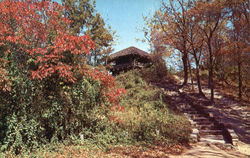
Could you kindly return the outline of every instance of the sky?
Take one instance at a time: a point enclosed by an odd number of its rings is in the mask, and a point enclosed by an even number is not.
[[[110,25],[112,30],[116,31],[115,45],[113,47],[115,52],[126,48],[132,46],[136,47],[147,52],[149,51],[149,45],[140,41],[136,41],[136,39],[144,39],[144,33],[141,31],[145,23],[143,19],[143,15],[149,17],[153,15],[155,11],[159,9],[162,0],[96,0],[96,10],[100,13],[106,24]]]

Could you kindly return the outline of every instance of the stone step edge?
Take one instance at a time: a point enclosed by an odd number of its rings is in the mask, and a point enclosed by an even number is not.
[[[190,135],[192,142],[194,142],[195,143],[200,141],[200,139],[199,130],[197,128],[193,128],[192,131],[192,133]]]
[[[237,146],[239,139],[238,135],[235,132],[227,123],[220,121],[218,120],[222,120],[218,117],[217,117],[210,111],[211,112],[207,112],[207,113],[211,119],[212,117],[222,129],[222,130],[224,134],[230,141],[230,142],[233,146]]]
[[[191,142],[193,142],[194,143],[199,142],[200,137],[199,132],[200,131],[196,128],[196,124],[190,117],[186,116],[188,119],[191,125],[192,129],[192,133],[190,134]],[[185,113],[184,114],[185,116]]]
[[[230,143],[234,146],[237,146],[237,144],[239,140],[239,139],[237,135],[233,129],[229,127],[228,126],[226,123],[218,121],[220,120],[221,120],[221,119],[215,116],[214,113],[213,113],[207,108],[203,106],[196,104],[198,105],[194,105],[191,103],[192,104],[188,104],[194,107],[197,111],[199,111],[204,114],[208,116],[207,117],[214,121],[214,123],[218,125],[222,130],[223,131],[223,135],[228,139],[229,139]],[[188,99],[187,97],[186,99]]]
[[[221,120],[219,118],[215,117],[213,113],[211,112],[206,112],[204,111],[209,110],[203,106],[199,105],[194,106],[193,104],[188,104],[190,105],[196,109],[197,108],[201,109],[199,111],[207,115],[208,115],[208,117],[212,119],[219,124],[222,125],[222,129],[225,135],[230,139],[230,143],[234,146],[237,146],[237,144],[239,140],[238,136],[237,135],[234,131],[235,130],[227,128],[226,124],[220,122],[217,120]],[[183,109],[177,106],[176,107],[179,111],[183,111],[181,110]],[[197,134],[197,139],[197,141],[199,137]],[[179,93],[183,93],[181,92],[179,91]],[[188,116],[186,115],[188,118],[190,120]],[[194,132],[194,134],[192,133],[194,135],[196,135]],[[164,89],[163,89],[164,91],[166,90]],[[185,116],[185,111],[184,114]]]
[[[228,125],[224,123],[217,120],[220,120],[220,118],[216,117],[215,116],[210,110],[205,107],[200,105],[196,105],[195,108],[194,105],[190,104],[188,104],[192,106],[196,109],[197,108],[201,109],[197,111],[199,111],[206,115],[207,115],[207,117],[213,120],[217,125],[218,123],[220,127],[221,127],[224,134],[229,140],[230,142],[233,146],[237,146],[237,144],[239,140],[238,136],[237,135],[234,130],[229,127],[226,126]],[[178,109],[181,110],[181,108]],[[189,116],[188,118],[190,119]],[[186,115],[187,117],[187,114]]]

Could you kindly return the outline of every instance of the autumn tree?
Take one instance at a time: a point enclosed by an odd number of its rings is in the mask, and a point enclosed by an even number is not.
[[[195,5],[190,12],[193,12],[193,15],[196,20],[197,23],[199,23],[199,28],[203,34],[203,38],[205,42],[208,53],[208,57],[209,71],[209,86],[211,91],[211,95],[210,100],[212,104],[214,101],[214,79],[213,81],[214,75],[214,60],[216,51],[214,45],[217,41],[218,33],[219,28],[226,24],[225,22],[226,20],[226,14],[224,4],[222,1],[198,1]]]
[[[42,144],[64,140],[77,135],[90,127],[97,131],[97,123],[103,123],[103,119],[108,119],[106,107],[119,105],[119,96],[125,91],[122,89],[117,89],[115,85],[114,78],[103,69],[96,69],[86,64],[86,57],[95,47],[94,43],[89,35],[83,34],[73,34],[70,26],[72,21],[64,14],[68,8],[50,0],[38,1],[40,0],[21,1],[6,0],[0,2],[0,129],[0,138],[1,150],[8,150],[17,154],[23,151],[37,147]],[[93,111],[99,108],[104,112],[97,117]]]
[[[204,96],[201,85],[200,76],[200,68],[201,62],[205,55],[204,49],[204,45],[203,34],[199,28],[199,24],[197,23],[193,17],[192,13],[188,12],[187,15],[187,21],[188,25],[187,27],[188,33],[187,38],[188,46],[190,49],[189,53],[193,56],[196,68],[196,80],[198,88],[199,94],[203,96]]]
[[[153,66],[154,65],[152,70],[154,74],[155,72],[159,78],[166,77],[167,73],[166,61],[164,60],[170,57],[172,52],[170,51],[168,46],[165,44],[164,43],[164,38],[165,38],[160,29],[154,25],[154,26],[151,24],[152,20],[151,18],[145,17],[144,18],[145,23],[146,21],[146,25],[147,26],[143,27],[144,37],[144,39],[142,39],[142,42],[147,42],[150,46],[150,53],[152,61]]]
[[[159,38],[153,37],[153,40],[157,40],[162,42],[161,46],[162,45],[166,45],[165,47],[172,51],[174,54],[176,50],[180,52],[181,54],[182,61],[184,70],[184,80],[183,85],[186,85],[188,80],[188,53],[189,51],[187,45],[187,17],[186,13],[191,4],[191,1],[187,0],[179,0],[175,1],[171,0],[169,0],[165,2],[163,0],[160,10],[156,12],[151,21],[152,22],[150,22],[153,28],[152,31],[152,35],[155,36],[156,34],[153,32],[159,32],[157,33]]]
[[[186,1],[182,0],[174,1],[169,0],[162,3],[162,7],[155,14],[147,23],[149,29],[144,31],[147,38],[156,52],[162,52],[166,49],[173,54],[177,52],[177,51],[181,53],[184,72],[184,84],[186,83],[188,66],[191,71],[191,59],[193,56],[196,67],[196,77],[199,93],[203,95],[201,86],[199,73],[201,63],[203,68],[207,68],[209,73],[208,82],[208,86],[210,87],[211,95],[210,99],[212,104],[214,101],[214,78],[225,78],[220,74],[231,73],[229,69],[232,67],[234,70],[237,66],[237,72],[239,95],[240,99],[242,95],[242,90],[243,78],[247,79],[248,73],[247,69],[249,57],[248,58],[249,44],[248,34],[249,22],[249,2],[245,0],[238,1],[234,0],[220,0],[216,1],[210,0],[202,0]]]
[[[88,56],[88,63],[92,65],[96,65],[100,64],[101,61],[103,56],[105,56],[104,52],[108,53],[107,52],[111,47],[113,43],[114,38],[113,40],[114,33],[111,29],[111,27],[106,25],[103,19],[100,14],[96,11],[95,6],[95,1],[89,0],[62,0],[63,5],[66,6],[66,11],[65,13],[67,17],[71,20],[70,27],[70,32],[74,34],[78,34],[78,35],[83,33],[88,34],[95,43],[95,49],[90,51],[90,53]]]
[[[101,64],[102,60],[106,60],[104,59],[107,54],[107,53],[111,53],[111,47],[113,43],[114,37],[114,32],[112,31],[110,26],[109,25],[107,29],[105,26],[105,23],[100,14],[98,13],[97,13],[92,22],[91,27],[90,29],[86,31],[86,34],[90,35],[92,40],[95,42],[95,50],[91,51],[92,54],[90,56],[90,61],[93,61],[93,65],[95,66]]]
[[[223,48],[223,53],[229,54],[229,56],[231,56],[232,61],[235,61],[237,67],[238,85],[238,96],[241,100],[242,95],[243,77],[243,72],[245,71],[241,70],[248,65],[249,65],[249,58],[247,54],[249,51],[249,37],[248,39],[249,31],[249,1],[245,0],[240,1],[230,0],[231,1],[226,1],[226,6],[230,13],[230,17],[229,19],[230,23],[229,25],[229,29],[227,33],[227,43]],[[248,72],[245,73],[248,74]]]

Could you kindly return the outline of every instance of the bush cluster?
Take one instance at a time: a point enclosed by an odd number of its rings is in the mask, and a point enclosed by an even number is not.
[[[149,86],[141,76],[143,73],[136,71],[131,71],[120,75],[116,77],[116,83],[120,89],[126,89],[126,93],[116,102],[110,102],[111,98],[106,98],[110,95],[104,95],[107,91],[101,79],[85,75],[80,78],[74,83],[69,83],[59,79],[55,76],[42,80],[31,80],[25,72],[21,72],[22,69],[18,69],[18,66],[13,65],[9,71],[9,76],[11,79],[11,91],[0,91],[0,125],[1,131],[0,136],[1,150],[12,154],[29,153],[44,145],[55,144],[65,142],[73,144],[78,143],[93,144],[100,148],[105,149],[117,144],[132,144],[136,142],[151,143],[163,142],[169,144],[184,142],[188,142],[190,131],[189,124],[185,117],[178,115],[171,111],[163,101],[163,93],[158,87]]]
[[[164,95],[162,91],[158,88],[153,86],[148,85],[145,80],[142,79],[141,75],[145,73],[141,72],[135,71],[131,71],[120,75],[116,78],[117,83],[121,86],[126,89],[126,94],[121,100],[121,104],[126,108],[121,112],[116,111],[115,115],[120,122],[120,127],[127,131],[127,133],[131,136],[132,140],[150,142],[152,143],[163,142],[171,144],[172,143],[189,142],[189,135],[191,131],[189,123],[183,115],[179,115],[170,110],[163,100]]]
[[[13,80],[11,80],[11,91],[5,91],[1,90],[0,101],[0,145],[2,151],[9,151],[16,154],[28,151],[44,144],[60,142],[73,138],[80,139],[80,135],[89,140],[97,140],[95,133],[100,133],[108,128],[110,122],[107,116],[107,108],[111,103],[107,101],[104,95],[103,86],[99,80],[94,80],[93,78],[84,76],[80,80],[73,84],[65,82],[56,78],[51,77],[44,80],[32,80],[16,69],[17,74],[13,74]]]

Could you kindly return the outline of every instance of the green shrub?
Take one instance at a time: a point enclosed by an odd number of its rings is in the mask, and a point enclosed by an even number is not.
[[[150,82],[158,82],[168,78],[169,77],[168,73],[169,74],[168,70],[166,66],[166,62],[161,58],[156,56],[154,57],[153,58],[153,63],[150,67],[142,69],[140,72],[141,79],[142,77],[145,81]]]
[[[189,124],[185,117],[174,114],[163,101],[164,96],[162,92],[159,88],[148,85],[145,80],[141,77],[143,74],[136,71],[131,71],[117,76],[116,80],[121,88],[125,88],[127,92],[120,100],[120,105],[125,107],[124,110],[112,111],[109,104],[103,96],[103,86],[100,81],[85,77],[80,78],[76,83],[72,84],[59,80],[54,76],[41,81],[37,80],[32,80],[17,69],[17,66],[13,66],[9,73],[11,78],[15,78],[11,81],[12,91],[0,91],[0,129],[0,139],[1,151],[6,153],[24,155],[32,152],[45,145],[61,143],[76,144],[93,144],[99,148],[106,150],[115,145],[120,144],[129,144],[137,142],[155,143],[159,142],[172,143],[187,142],[190,131]]]
[[[33,81],[21,75],[17,75],[16,80],[12,81],[12,92],[5,92],[1,91],[0,102],[1,137],[0,140],[1,150],[17,154],[30,151],[44,144],[60,142],[74,138],[79,139],[81,134],[88,140],[99,141],[103,135],[102,139],[108,142],[110,135],[106,134],[105,133],[111,123],[108,119],[107,114],[107,108],[101,106],[109,103],[105,102],[101,89],[103,89],[99,81],[84,77],[72,86],[62,81],[59,81],[55,78],[51,78],[47,80],[39,81]]]
[[[137,71],[131,71],[117,76],[116,80],[119,85],[124,87],[127,92],[121,101],[121,105],[125,106],[125,110],[121,112],[115,112],[115,116],[121,121],[120,125],[123,129],[127,131],[131,138],[136,141],[155,142],[161,141],[167,143],[181,143],[189,141],[189,136],[191,132],[190,125],[187,119],[182,115],[178,115],[168,109],[167,105],[163,101],[164,94],[159,88],[152,86],[147,85],[147,84],[140,76],[142,75]]]

